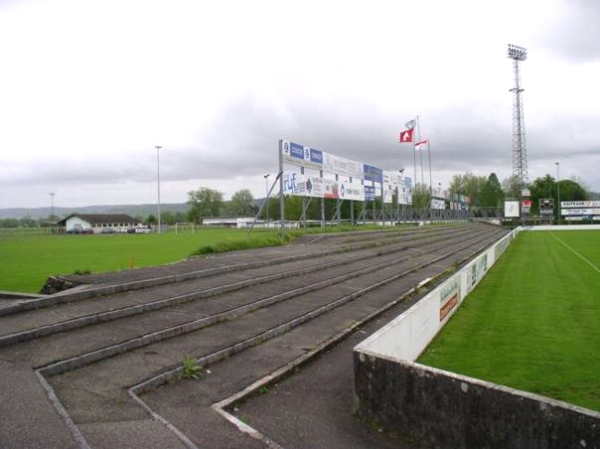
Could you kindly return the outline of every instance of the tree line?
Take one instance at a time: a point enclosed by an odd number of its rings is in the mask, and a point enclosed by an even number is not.
[[[248,189],[242,189],[234,193],[230,201],[224,201],[222,191],[201,187],[188,193],[188,212],[161,211],[161,223],[170,225],[180,222],[202,223],[204,218],[213,218],[255,216],[259,210],[259,206]],[[520,182],[515,176],[506,179],[501,183],[494,172],[487,176],[478,176],[471,173],[454,175],[447,190],[454,194],[470,197],[470,209],[474,211],[481,209],[503,209],[505,199],[520,199]],[[528,187],[531,192],[532,207],[531,214],[536,216],[539,212],[539,199],[554,199],[554,204],[558,204],[558,192],[562,201],[576,201],[597,199],[599,195],[588,191],[582,184],[574,180],[564,179],[558,181],[549,174],[535,180]],[[285,199],[285,217],[292,220],[298,220],[305,211],[307,219],[321,219],[323,212],[326,217],[333,217],[337,207],[337,200],[326,200],[322,202],[313,198],[310,202],[303,201],[302,197],[292,196]],[[29,216],[20,219],[10,218],[0,219],[0,228],[37,227],[49,226],[59,218],[50,216],[46,219],[34,219]],[[425,209],[430,201],[430,190],[428,185],[417,183],[413,190],[413,209]],[[262,218],[267,218],[267,209],[271,220],[280,219],[279,199],[274,197],[269,199],[268,207],[263,207]],[[341,216],[350,217],[353,212],[357,218],[362,210],[362,203],[345,201],[340,208]],[[157,217],[152,214],[146,217],[135,217],[146,223],[151,224],[157,223]],[[384,207],[379,197],[372,206],[378,210]],[[369,205],[366,210],[373,210]]]

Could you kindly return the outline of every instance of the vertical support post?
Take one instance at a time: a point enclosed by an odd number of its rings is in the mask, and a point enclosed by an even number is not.
[[[157,151],[157,195],[157,212],[158,234],[161,234],[161,207],[160,186],[160,162],[159,155],[160,149],[163,147],[156,145],[155,147]]]
[[[284,196],[283,191],[284,193],[283,174],[283,159],[282,155],[283,151],[283,140],[279,140],[279,171],[280,175],[279,179],[280,193],[279,191],[280,203],[280,213],[281,235],[283,239],[285,236],[285,215]]]

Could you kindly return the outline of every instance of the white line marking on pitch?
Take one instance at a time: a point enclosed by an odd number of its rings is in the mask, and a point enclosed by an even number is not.
[[[590,261],[582,255],[579,253],[569,245],[563,241],[551,232],[550,235],[553,237],[562,244],[568,249],[587,263],[597,272],[600,273],[600,269],[597,267]]]

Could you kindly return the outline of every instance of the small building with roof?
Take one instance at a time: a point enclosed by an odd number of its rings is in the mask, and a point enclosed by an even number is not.
[[[57,223],[58,226],[63,228],[68,233],[100,233],[127,232],[127,229],[139,227],[143,222],[126,214],[82,214],[74,213],[65,218]]]

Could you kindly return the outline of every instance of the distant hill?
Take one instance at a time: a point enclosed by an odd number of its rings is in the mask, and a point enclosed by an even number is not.
[[[73,213],[92,214],[101,214],[114,213],[127,214],[133,217],[140,217],[145,218],[151,215],[157,216],[157,204],[142,204],[140,205],[97,205],[78,207],[54,207],[54,214],[61,219]],[[15,219],[19,219],[29,217],[33,219],[46,218],[50,216],[52,212],[50,207],[41,207],[37,208],[12,208],[0,209],[0,219],[4,219],[8,218]],[[181,204],[161,204],[161,213],[167,212],[178,213],[187,213],[190,206],[186,203]],[[253,203],[254,207],[260,207],[265,198],[255,199]],[[224,201],[224,210],[227,205],[230,201]]]
[[[157,204],[143,204],[141,205],[98,205],[79,207],[54,207],[54,214],[60,218],[64,218],[73,213],[93,214],[122,213],[135,217],[137,216],[146,217],[151,214],[156,216],[157,212]],[[30,217],[34,219],[50,217],[52,211],[50,207],[40,207],[38,208],[12,208],[0,209],[0,219],[5,218],[13,218],[18,219],[26,217]],[[181,212],[186,213],[190,207],[187,203],[181,204],[161,204],[161,212],[169,211],[173,213]]]

